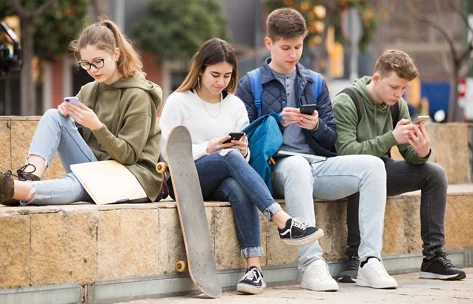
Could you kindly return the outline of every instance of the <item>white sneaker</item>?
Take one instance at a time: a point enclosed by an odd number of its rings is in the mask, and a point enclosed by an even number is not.
[[[301,286],[302,288],[317,291],[338,291],[338,285],[336,281],[332,277],[329,271],[328,266],[323,259],[318,259],[310,264],[304,272],[302,277]]]
[[[358,286],[364,286],[366,287],[387,289],[390,288],[394,289],[398,287],[397,281],[387,273],[385,269],[383,264],[376,258],[369,258],[367,262],[363,266],[359,268],[358,273],[356,284]]]

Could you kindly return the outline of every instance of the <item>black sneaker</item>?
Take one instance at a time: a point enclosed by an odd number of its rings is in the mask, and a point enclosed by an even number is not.
[[[435,256],[430,259],[424,258],[421,267],[420,278],[431,279],[454,280],[463,280],[466,276],[464,271],[456,269],[455,267],[447,257],[446,253],[442,251],[435,252]]]
[[[338,279],[339,282],[350,283],[356,283],[359,265],[359,258],[357,254],[352,254],[354,255],[349,256],[345,270],[344,270],[339,274]]]
[[[260,270],[255,266],[251,266],[247,271],[243,277],[238,281],[237,287],[237,291],[242,293],[249,294],[260,294],[266,286],[266,284],[263,279],[263,276]]]
[[[291,218],[287,220],[285,228],[281,229],[278,228],[279,234],[282,242],[287,245],[298,246],[303,246],[311,243],[321,238],[324,234],[322,229],[314,226],[310,226],[305,219],[299,218]]]

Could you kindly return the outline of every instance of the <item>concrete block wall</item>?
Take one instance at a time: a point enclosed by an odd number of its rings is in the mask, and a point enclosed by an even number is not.
[[[0,289],[68,283],[92,284],[96,281],[175,274],[175,262],[186,259],[185,251],[175,202],[160,202],[147,204],[127,204],[98,206],[91,204],[60,206],[22,207],[0,207]],[[383,255],[421,253],[422,247],[420,236],[420,219],[419,215],[420,195],[415,193],[389,198],[386,208]],[[217,266],[218,270],[245,268],[245,262],[241,255],[230,205],[222,202],[205,203],[208,222],[212,237]],[[473,248],[473,231],[470,227],[470,219],[473,215],[473,187],[469,185],[461,191],[449,194],[445,225],[447,250]],[[326,234],[320,241],[326,260],[333,261],[345,259],[344,251],[346,244],[346,202],[316,200],[314,204],[317,218],[317,225],[323,228]],[[265,254],[262,258],[262,266],[267,266],[297,263],[297,248],[284,245],[279,239],[275,223],[268,223],[261,214],[261,239]]]

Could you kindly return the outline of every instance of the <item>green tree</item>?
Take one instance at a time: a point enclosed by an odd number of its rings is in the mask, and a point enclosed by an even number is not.
[[[159,61],[168,60],[185,59],[191,57],[198,49],[203,42],[213,37],[219,37],[227,40],[228,36],[226,20],[222,12],[221,3],[217,0],[181,0],[177,1],[173,0],[147,0],[147,11],[146,15],[136,22],[133,28],[133,36],[136,40],[138,45],[145,50],[157,54]]]
[[[22,115],[30,115],[39,114],[35,107],[36,103],[35,84],[33,79],[32,66],[32,60],[34,55],[43,58],[51,60],[57,55],[66,53],[69,43],[84,25],[87,14],[88,0],[49,0],[45,1],[41,0],[13,0],[0,2],[0,18],[11,15],[16,15],[20,18],[21,26],[21,42],[23,62],[23,67],[21,73],[21,111]]]

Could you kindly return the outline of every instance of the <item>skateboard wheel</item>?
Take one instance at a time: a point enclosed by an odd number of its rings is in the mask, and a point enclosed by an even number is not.
[[[157,173],[163,174],[167,169],[167,165],[166,164],[162,162],[158,162],[156,166],[156,169]]]
[[[186,265],[184,261],[178,261],[176,264],[176,270],[179,272],[184,272],[184,271],[186,267]]]

